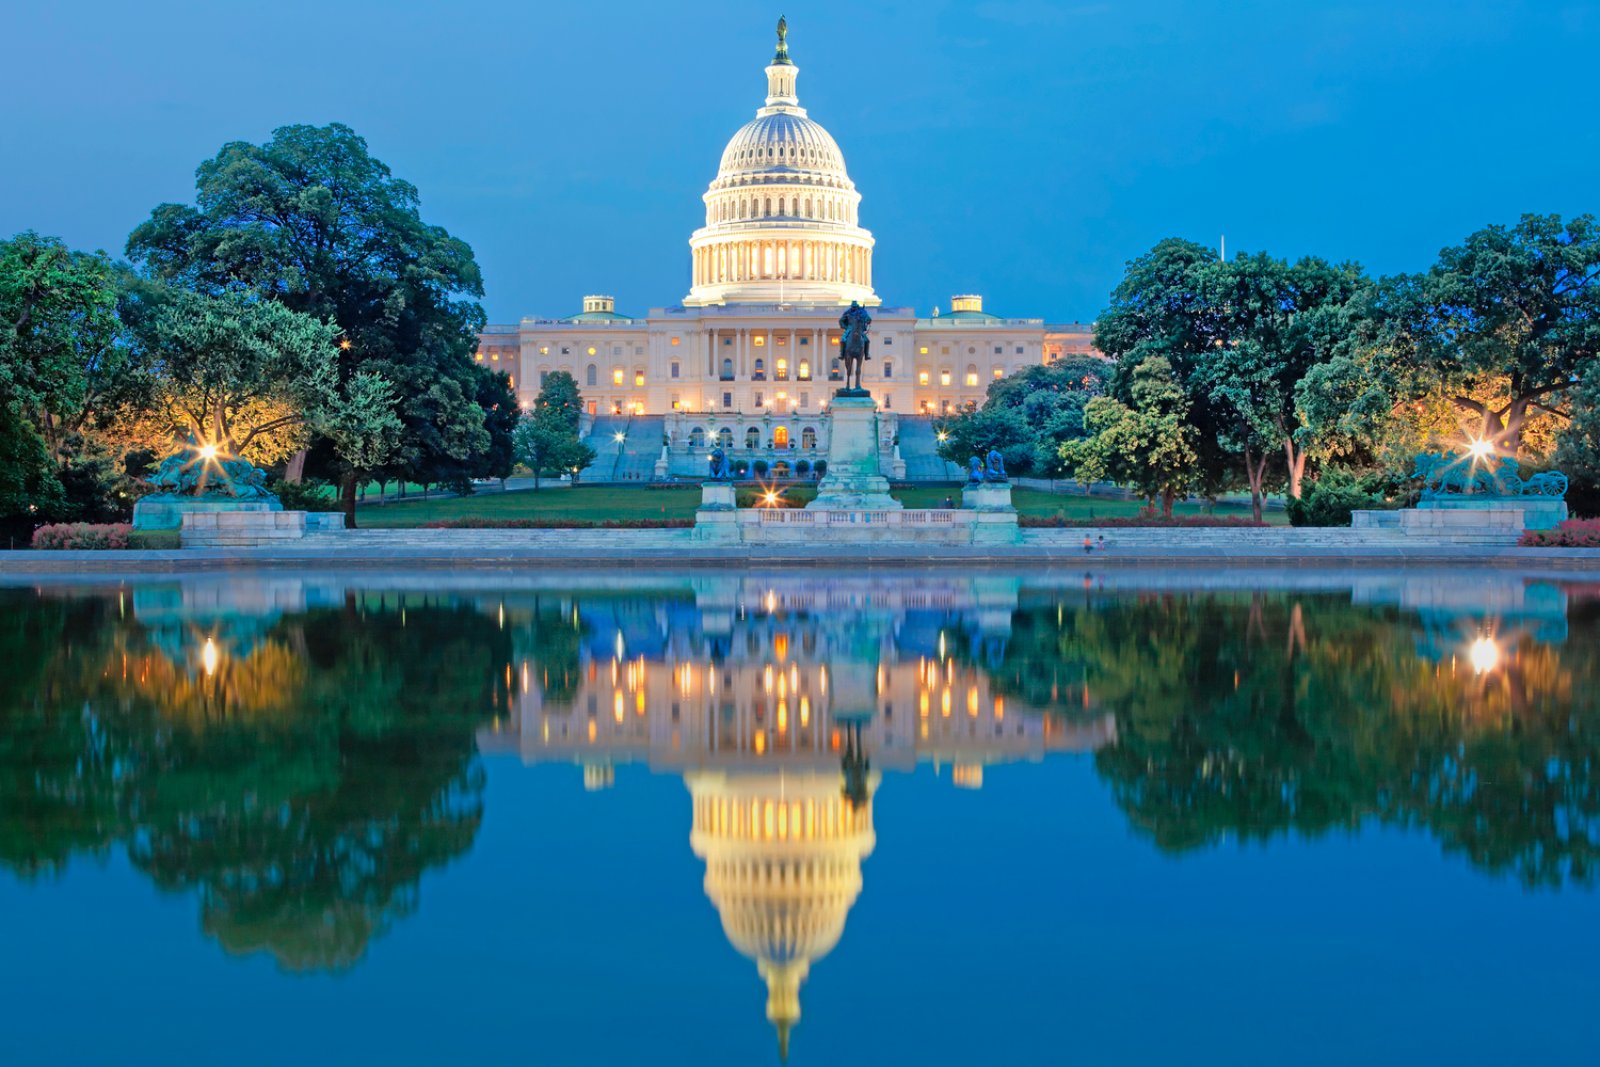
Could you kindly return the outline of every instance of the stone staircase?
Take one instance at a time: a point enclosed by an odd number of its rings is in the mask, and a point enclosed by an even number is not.
[[[933,421],[931,417],[900,415],[897,421],[900,455],[905,464],[905,481],[949,481],[962,479],[964,475],[961,468],[945,461],[937,455],[937,439]]]
[[[654,477],[655,463],[661,453],[665,424],[664,416],[612,416],[595,416],[585,441],[595,452],[596,458],[580,475],[584,483],[606,482],[632,482],[649,481]],[[620,445],[615,438],[620,432],[625,438]]]

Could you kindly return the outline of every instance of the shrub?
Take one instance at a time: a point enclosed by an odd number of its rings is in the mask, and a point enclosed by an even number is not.
[[[813,471],[815,475],[819,480],[825,475],[828,468],[828,462],[823,459],[818,459],[813,466]]]
[[[794,470],[797,477],[804,478],[811,472],[811,464],[809,460],[805,459],[799,459],[794,466]]]
[[[1518,544],[1528,547],[1561,547],[1600,548],[1600,519],[1570,519],[1559,524],[1556,528],[1544,530],[1526,530],[1521,537]]]
[[[733,473],[738,477],[742,477],[746,475],[750,469],[748,461],[741,459],[733,461],[732,466]]]
[[[33,534],[32,547],[41,550],[113,550],[128,549],[132,526],[124,523],[102,524],[72,523],[47,525],[39,528]]]
[[[141,550],[175,550],[181,548],[181,534],[179,530],[167,529],[165,530],[133,530],[129,536],[129,548]]]
[[[548,519],[503,519],[467,516],[459,518],[433,521],[422,524],[423,529],[642,529],[685,528],[694,526],[693,518],[604,520]]]
[[[314,512],[329,512],[342,510],[336,493],[329,490],[330,483],[319,479],[304,479],[299,482],[288,482],[277,478],[269,480],[268,488],[279,500],[286,510]]]
[[[1019,516],[1019,526],[1038,528],[1085,528],[1104,527],[1127,528],[1150,527],[1214,527],[1263,528],[1266,523],[1244,518],[1199,515],[1181,516],[1165,519],[1152,512],[1148,514],[1110,518],[1070,518],[1063,516]]]
[[[741,508],[771,507],[782,508],[803,508],[807,500],[814,498],[814,493],[807,491],[796,491],[792,493],[777,490],[776,502],[767,504],[764,498],[766,490],[758,488],[739,488],[736,492],[736,507]]]
[[[1351,511],[1376,506],[1378,501],[1360,485],[1354,475],[1338,468],[1328,468],[1301,497],[1287,501],[1286,509],[1291,525],[1298,527],[1334,527],[1351,525]]]
[[[757,477],[764,477],[768,472],[770,468],[768,462],[764,459],[756,459],[753,464],[752,469]]]

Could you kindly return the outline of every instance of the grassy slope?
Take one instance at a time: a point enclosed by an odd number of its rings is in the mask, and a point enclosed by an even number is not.
[[[369,528],[415,527],[430,521],[468,517],[565,519],[599,521],[606,519],[691,518],[700,499],[700,489],[691,487],[661,489],[621,486],[582,486],[574,488],[517,491],[458,498],[363,505],[358,511],[358,525]],[[1035,489],[1015,488],[1012,497],[1021,515],[1048,516],[1060,514],[1077,519],[1102,518],[1136,515],[1139,502],[1054,494]],[[960,488],[947,486],[923,486],[896,491],[894,495],[910,508],[940,507],[947,496],[960,503]],[[1216,515],[1248,517],[1248,506],[1220,505]],[[1267,522],[1286,523],[1284,512],[1267,512]],[[1200,514],[1198,505],[1179,505],[1178,514]]]

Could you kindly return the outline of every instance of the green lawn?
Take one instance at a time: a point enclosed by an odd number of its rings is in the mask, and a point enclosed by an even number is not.
[[[367,504],[358,509],[358,524],[367,528],[407,528],[438,520],[467,518],[579,520],[692,518],[701,494],[698,487],[650,488],[627,486],[580,486],[576,487],[487,493],[468,497]],[[1139,502],[1056,494],[1021,487],[1013,489],[1013,499],[1021,515],[1045,517],[1061,515],[1074,519],[1124,517],[1138,514]],[[939,508],[948,496],[959,505],[962,494],[958,486],[922,486],[893,492],[907,508]],[[1220,504],[1213,513],[1219,516],[1249,517],[1247,504]],[[1202,507],[1185,503],[1174,510],[1181,515],[1201,514]],[[1268,523],[1283,524],[1288,521],[1282,511],[1265,513]],[[797,494],[808,498],[810,490],[802,487]]]

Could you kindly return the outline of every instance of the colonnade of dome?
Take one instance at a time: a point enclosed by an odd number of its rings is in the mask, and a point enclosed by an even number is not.
[[[841,150],[826,129],[808,117],[794,92],[798,69],[788,57],[786,39],[780,36],[779,50],[766,70],[768,81],[766,104],[727,144],[717,174],[704,195],[705,225],[691,236],[692,288],[684,303],[689,306],[747,303],[879,304],[872,287],[872,235],[857,224],[860,196],[848,175]]]

